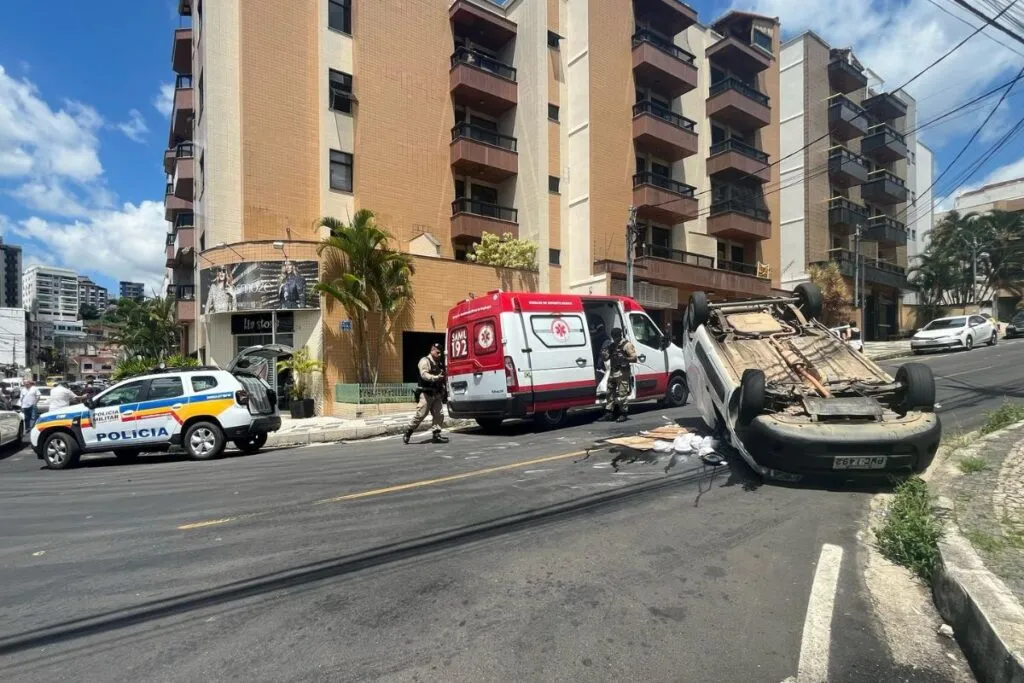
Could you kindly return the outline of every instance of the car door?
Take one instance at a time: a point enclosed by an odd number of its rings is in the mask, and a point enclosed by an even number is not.
[[[84,418],[81,424],[83,439],[87,449],[98,450],[105,446],[112,448],[118,447],[121,441],[126,441],[124,434],[132,429],[136,408],[143,395],[146,381],[141,379],[121,383],[94,397],[90,402],[87,422]]]
[[[141,400],[137,405],[132,419],[127,421],[138,443],[163,443],[168,441],[179,425],[176,413],[186,404],[185,392],[182,378],[176,374],[150,379]]]
[[[979,315],[972,315],[969,319],[970,335],[971,333],[975,345],[985,344],[991,336],[991,325],[987,322],[985,318]]]
[[[633,367],[637,398],[641,399],[662,396],[667,392],[668,362],[664,342],[666,338],[646,313],[632,311],[629,315],[630,329],[637,354],[637,362]]]
[[[534,408],[537,412],[562,409],[594,403],[597,390],[588,330],[582,310],[559,312],[522,312],[530,353]]]

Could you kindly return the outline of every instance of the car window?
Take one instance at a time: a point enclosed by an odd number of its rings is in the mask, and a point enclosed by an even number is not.
[[[961,317],[954,318],[938,319],[931,322],[922,329],[928,330],[947,329],[954,329],[963,327],[966,323],[967,318]]]
[[[980,325],[985,323],[985,319],[980,316],[971,316],[970,320],[970,324],[973,326]]]
[[[98,408],[115,406],[138,401],[140,397],[143,386],[143,381],[139,380],[120,385],[97,397],[94,402],[94,407]]]
[[[191,384],[193,392],[201,392],[216,388],[218,385],[217,379],[212,376],[193,376],[191,379]]]
[[[630,321],[633,333],[638,342],[646,346],[657,347],[659,344],[662,336],[656,325],[645,314],[633,313],[630,316]]]
[[[585,325],[582,317],[574,314],[566,314],[564,315],[535,315],[531,316],[532,331],[544,346],[551,348],[585,346],[587,342]]]
[[[149,390],[147,396],[147,400],[154,400],[178,397],[184,394],[183,384],[180,377],[163,377],[151,380]]]

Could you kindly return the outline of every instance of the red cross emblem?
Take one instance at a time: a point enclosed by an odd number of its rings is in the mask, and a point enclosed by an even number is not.
[[[477,340],[478,346],[482,349],[490,349],[494,342],[494,334],[492,326],[488,325],[484,325],[479,329]]]
[[[569,327],[565,321],[559,318],[552,323],[551,330],[553,336],[555,337],[556,341],[563,342],[568,340],[570,331]]]

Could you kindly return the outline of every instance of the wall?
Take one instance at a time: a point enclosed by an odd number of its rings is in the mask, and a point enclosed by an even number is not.
[[[329,70],[333,69],[353,76],[353,92],[357,100],[361,81],[358,75],[354,73],[353,60],[353,38],[328,27],[328,2],[319,2],[318,47],[319,45],[317,80],[320,143],[319,148],[319,215],[335,217],[347,222],[354,213],[354,194],[331,189],[329,175],[330,150],[354,153],[354,128],[355,116],[358,112],[358,105],[353,105],[353,114],[332,111],[329,106]]]
[[[929,189],[933,182],[934,160],[931,150],[918,141],[915,145],[914,183],[918,189],[917,211],[906,220],[908,233],[907,260],[908,268],[914,265],[918,256],[923,253],[926,247],[929,234],[934,224],[934,191]],[[919,304],[917,292],[907,291],[903,298],[905,304]]]
[[[780,70],[780,97],[776,106],[779,110],[780,122],[780,162],[777,166],[780,176],[779,195],[780,283],[782,288],[789,289],[807,279],[806,270],[807,238],[806,233],[804,193],[806,189],[803,176],[806,170],[806,155],[798,152],[804,146],[806,97],[805,84],[805,37],[801,36],[781,48],[779,60]]]
[[[830,146],[828,115],[828,101],[830,89],[827,73],[829,57],[829,47],[809,33],[804,38],[804,109],[804,145],[812,142],[804,152],[804,184],[805,246],[804,265],[828,259],[828,251],[831,246],[829,238],[828,201],[831,195],[829,176],[827,171],[828,153]],[[860,98],[854,92],[849,97],[857,102]]]
[[[563,289],[569,289],[574,282],[584,280],[590,276],[595,257],[592,245],[591,218],[592,213],[590,149],[591,145],[590,110],[591,95],[590,12],[590,0],[568,0],[564,11],[566,19],[563,30],[562,49],[566,51],[566,94],[561,113],[561,125],[567,161],[567,175],[562,179],[564,212],[562,243],[574,245],[563,256]]]
[[[675,43],[695,56],[695,63],[697,67],[697,87],[683,95],[679,100],[681,114],[697,123],[696,130],[699,142],[698,152],[673,165],[682,182],[695,187],[695,195],[698,201],[698,217],[673,229],[673,248],[713,257],[717,257],[717,239],[707,235],[706,224],[712,201],[710,182],[707,172],[707,160],[711,137],[711,120],[705,113],[710,84],[710,63],[706,56],[706,49],[719,40],[720,36],[712,30],[699,24],[694,24],[676,36]]]
[[[0,366],[12,364],[23,369],[26,365],[26,331],[25,312],[23,308],[13,308],[1,307],[0,312]]]
[[[768,154],[771,162],[776,162],[780,159],[782,102],[781,93],[780,56],[781,46],[780,37],[781,29],[778,22],[765,20],[754,20],[754,27],[772,36],[772,62],[769,68],[762,73],[759,79],[765,93],[770,97],[771,111],[771,124],[759,131],[761,142],[761,149]],[[771,282],[773,287],[779,287],[781,280],[781,198],[778,190],[780,186],[781,170],[779,164],[775,163],[770,167],[770,178],[767,189],[766,203],[771,215],[771,235],[769,239],[761,241],[759,245],[759,260],[770,265],[771,270]]]

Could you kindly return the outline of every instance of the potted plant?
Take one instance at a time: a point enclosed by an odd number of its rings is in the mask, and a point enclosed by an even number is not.
[[[278,362],[277,366],[279,371],[290,370],[292,378],[290,413],[293,418],[300,419],[314,416],[315,412],[314,399],[309,395],[312,373],[322,371],[324,366],[321,362],[310,357],[308,348],[304,347],[295,351],[290,358]]]

